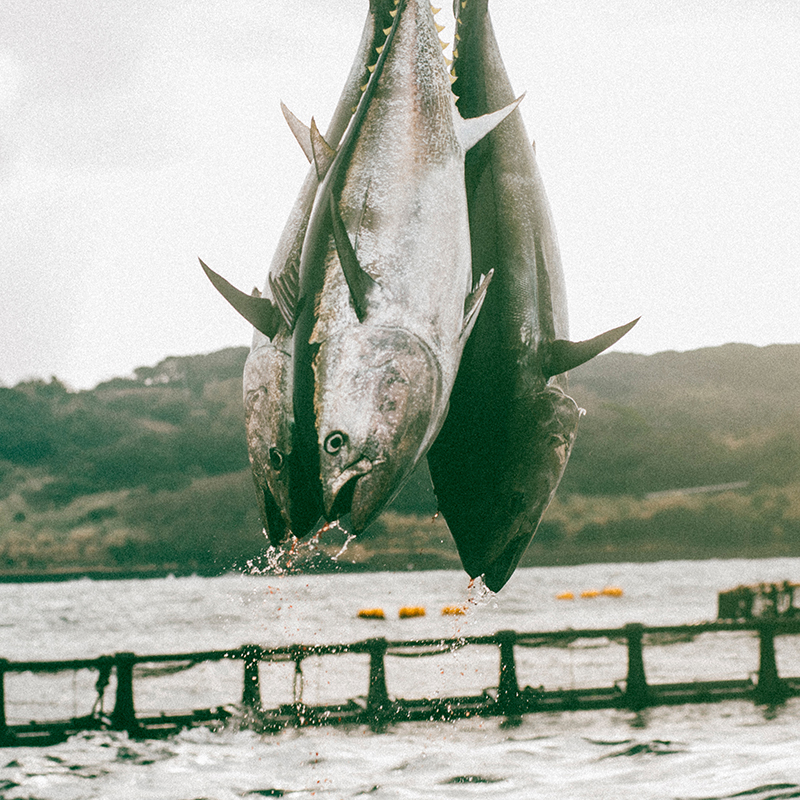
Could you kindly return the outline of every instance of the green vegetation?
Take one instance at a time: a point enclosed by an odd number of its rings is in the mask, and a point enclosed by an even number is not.
[[[241,375],[247,348],[232,348],[208,355],[170,358],[87,391],[72,392],[55,378],[0,388],[0,572],[9,575],[58,571],[135,571],[144,569],[213,572],[262,561],[266,543],[260,527],[247,460],[241,399]],[[533,565],[603,560],[800,555],[800,345],[727,346],[682,353],[667,352],[649,356],[614,353],[602,356],[570,374],[570,392],[586,411],[562,486],[522,564]],[[400,569],[459,565],[455,549],[442,521],[432,519],[436,506],[424,467],[372,528],[350,546],[338,565],[331,561],[345,539],[336,529],[323,534],[314,549],[297,556],[306,567]],[[736,483],[734,488],[697,492],[674,491]]]

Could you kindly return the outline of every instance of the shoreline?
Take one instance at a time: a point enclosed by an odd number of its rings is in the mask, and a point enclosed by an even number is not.
[[[214,577],[235,574],[257,577],[274,577],[276,573],[265,571],[259,574],[258,567],[239,568],[235,566],[219,568],[169,564],[119,568],[109,567],[58,568],[52,570],[0,572],[0,584],[51,583],[85,580],[97,581],[118,580],[143,580],[192,577]],[[701,553],[690,554],[638,553],[606,552],[602,558],[588,557],[556,558],[544,556],[523,558],[520,568],[541,568],[582,566],[592,564],[615,564],[619,563],[646,564],[662,562],[728,560],[763,560],[783,558],[800,558],[800,552],[777,552],[773,550],[769,552]],[[394,572],[463,571],[461,565],[450,560],[424,557],[415,564],[413,552],[406,559],[391,558],[380,561],[376,558],[363,562],[318,562],[286,569],[286,575],[307,575]]]

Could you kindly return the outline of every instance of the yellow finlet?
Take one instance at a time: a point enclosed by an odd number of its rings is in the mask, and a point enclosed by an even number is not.
[[[431,9],[434,15],[438,14],[441,10],[441,8],[437,8],[432,5],[431,4]]]
[[[438,33],[440,33],[444,30],[446,26],[438,23],[434,23]]]
[[[452,52],[454,58],[458,58],[458,49],[456,48],[454,48]]]
[[[375,69],[376,65],[374,63],[373,65],[369,65],[367,66],[367,70],[371,73],[373,73]]]
[[[375,48],[376,49],[376,53],[381,54],[385,47],[385,44]]]
[[[384,35],[388,36],[388,35],[391,31],[391,25],[383,30]]]
[[[444,56],[444,60],[446,64],[448,67],[452,65],[454,61],[446,56]]]
[[[396,8],[394,9],[389,11],[389,15],[393,18],[396,17],[398,9]]]
[[[440,44],[442,48],[442,50],[446,49],[449,45],[449,43],[445,42],[444,42],[440,40]]]

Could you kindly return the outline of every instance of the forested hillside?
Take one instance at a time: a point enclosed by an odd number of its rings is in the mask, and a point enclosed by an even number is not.
[[[757,485],[781,486],[800,479],[800,345],[776,345],[760,348],[748,345],[734,344],[682,353],[666,352],[649,356],[614,353],[600,356],[570,373],[570,392],[587,413],[581,422],[580,432],[562,487],[567,493],[594,494],[641,494],[669,489],[742,481]]]
[[[247,348],[234,348],[207,355],[169,358],[86,391],[72,392],[55,378],[0,388],[0,573],[45,572],[61,569],[133,570],[145,568],[220,571],[258,559],[267,547],[260,528],[247,461],[241,399],[241,375]],[[668,352],[649,356],[615,353],[604,355],[570,373],[570,392],[586,411],[563,484],[523,563],[565,563],[594,560],[800,554],[800,345],[729,345],[683,353]],[[442,520],[432,521],[435,503],[424,468],[371,530],[348,550],[348,559],[375,569],[457,565],[454,548]],[[327,549],[335,553],[341,543],[334,531]],[[314,557],[327,552],[324,538]],[[707,488],[734,483],[725,490]]]

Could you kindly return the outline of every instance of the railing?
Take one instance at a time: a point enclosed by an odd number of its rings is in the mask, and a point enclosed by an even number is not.
[[[621,708],[639,710],[648,706],[746,698],[760,704],[775,705],[800,692],[800,678],[781,678],[777,671],[774,637],[800,633],[799,620],[763,619],[755,621],[720,621],[689,625],[649,626],[633,623],[620,628],[574,629],[523,634],[508,630],[485,636],[397,641],[375,638],[349,644],[319,645],[292,645],[268,648],[253,643],[234,650],[148,655],[124,652],[92,659],[17,662],[0,659],[0,744],[41,744],[81,730],[101,729],[122,730],[138,736],[166,735],[184,727],[228,719],[238,713],[239,721],[273,731],[287,726],[346,723],[367,724],[379,728],[389,722],[429,719],[453,719],[472,715],[514,717],[527,713],[588,708]],[[645,636],[674,635],[683,637],[729,631],[752,631],[759,636],[759,661],[756,679],[705,681],[651,685],[646,678],[644,655]],[[177,713],[163,712],[155,717],[137,716],[134,703],[134,667],[138,664],[181,662],[192,664],[231,659],[243,661],[243,685],[240,705]],[[480,695],[412,700],[391,697],[386,680],[385,657],[430,657],[457,650],[467,645],[493,646],[499,649],[498,686],[484,690]],[[514,649],[562,646],[579,640],[602,638],[625,643],[627,650],[627,675],[610,687],[575,689],[519,688]],[[97,670],[97,699],[91,714],[62,721],[9,725],[6,720],[4,687],[6,673],[51,673],[82,669]],[[354,698],[343,704],[310,706],[302,702],[302,663],[307,657],[346,654],[368,654],[370,667],[366,697]],[[260,685],[259,664],[293,661],[295,670],[295,695],[292,703],[265,709]],[[102,700],[113,670],[116,680],[114,709],[108,716],[102,712]]]

